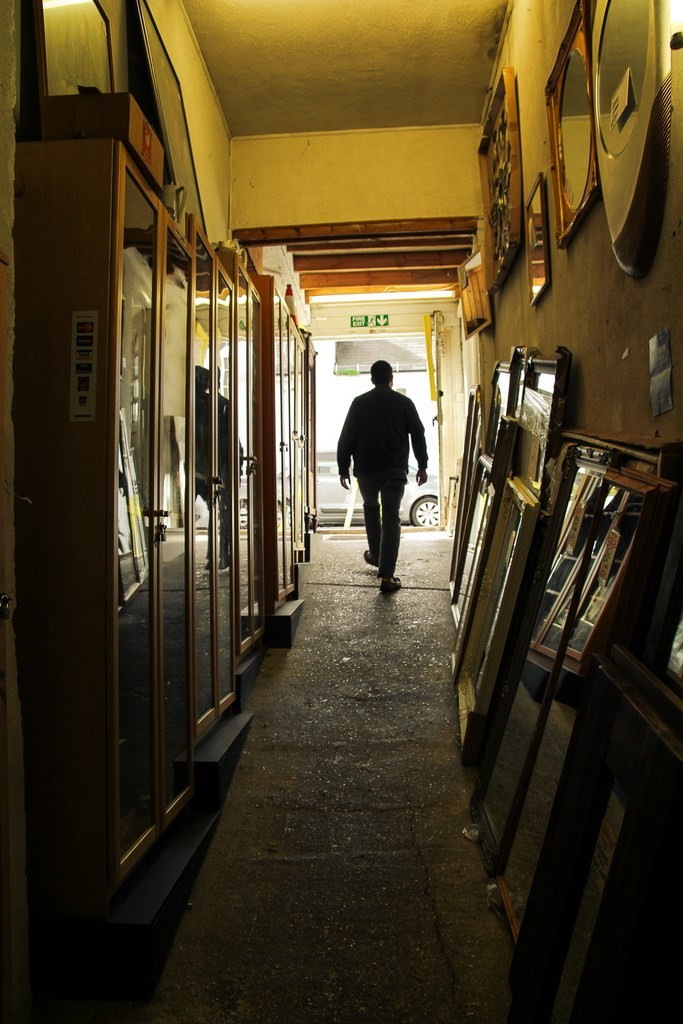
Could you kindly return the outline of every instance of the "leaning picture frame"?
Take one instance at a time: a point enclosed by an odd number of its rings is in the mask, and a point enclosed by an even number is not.
[[[205,231],[205,222],[181,86],[157,25],[145,0],[135,0],[137,7],[141,32],[146,54],[166,160],[168,182],[184,189],[184,210],[186,214],[194,214],[201,228]]]
[[[678,950],[667,929],[675,905],[659,896],[679,826],[681,785],[683,781],[683,746],[672,716],[680,717],[680,709],[651,703],[653,681],[643,687],[643,669],[634,659],[615,661],[615,650],[594,662],[589,697],[579,712],[546,830],[545,838],[514,952],[509,976],[512,999],[509,1021],[621,1020],[630,1016],[665,1019],[678,994]]]
[[[458,703],[461,737],[461,758],[464,764],[477,764],[481,753],[502,655],[529,554],[541,504],[519,478],[512,477],[507,479],[496,522],[494,534],[485,564],[470,631],[458,677]]]

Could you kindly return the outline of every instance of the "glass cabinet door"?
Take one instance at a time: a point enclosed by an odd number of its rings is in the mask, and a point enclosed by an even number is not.
[[[294,457],[293,428],[293,372],[290,333],[290,316],[283,303],[281,315],[282,411],[283,455],[284,457],[283,482],[285,517],[284,522],[284,579],[285,587],[290,587],[294,582],[293,555],[293,484],[294,476],[293,461]]]
[[[281,330],[282,326],[283,303],[279,295],[275,292],[273,304],[274,385],[275,410],[274,414],[275,438],[276,487],[277,501],[276,513],[277,591],[278,597],[287,586],[287,553],[285,543],[287,528],[286,482],[288,475],[288,458],[289,446],[286,439],[284,421],[286,401],[282,400],[286,396],[285,379],[285,363],[283,359]]]
[[[167,226],[166,235],[163,317],[161,325],[161,407],[158,460],[158,493],[155,508],[155,542],[159,552],[160,594],[161,662],[160,669],[162,722],[163,806],[167,810],[189,785],[190,749],[192,738],[189,675],[188,632],[188,547],[190,534],[187,468],[187,410],[189,342],[189,290],[192,268],[191,255],[176,233]]]
[[[294,550],[303,551],[304,543],[305,517],[305,493],[306,489],[305,466],[306,423],[305,412],[305,377],[304,352],[300,337],[292,325],[292,332],[294,403],[293,402],[294,422],[292,435],[294,443],[293,473],[294,507],[293,527],[294,533]]]
[[[237,450],[239,509],[239,580],[238,587],[239,609],[239,636],[242,650],[246,649],[262,627],[261,521],[261,503],[259,461],[260,442],[259,431],[260,401],[260,382],[258,377],[260,333],[260,306],[249,281],[240,267],[237,276],[236,392]]]
[[[263,522],[262,479],[260,469],[261,435],[261,421],[262,415],[261,400],[260,357],[261,331],[261,309],[259,297],[254,288],[250,284],[249,291],[249,312],[250,334],[249,358],[250,394],[251,475],[252,491],[251,503],[252,507],[252,533],[251,537],[253,573],[252,635],[256,635],[261,630],[263,622],[263,572],[262,559],[263,541],[262,532]]]
[[[232,559],[232,403],[231,399],[233,320],[234,307],[232,282],[200,232],[195,230],[196,283],[194,319],[195,428],[195,477],[194,500],[195,539],[195,715],[197,734],[213,722],[234,695],[234,679],[232,597],[233,564]]]
[[[216,519],[217,545],[215,634],[218,663],[218,710],[234,695],[235,683],[233,651],[232,548],[232,464],[231,455],[232,433],[231,415],[232,407],[231,397],[233,330],[233,284],[219,266],[218,271],[216,329],[216,379],[217,385],[216,434],[217,470],[213,500]]]
[[[212,569],[215,549],[215,508],[213,498],[212,438],[214,393],[211,384],[211,357],[214,333],[214,282],[212,253],[202,237],[195,232],[195,268],[194,329],[193,357],[194,371],[194,436],[195,458],[194,501],[194,596],[195,603],[194,626],[195,719],[198,724],[210,721],[215,704],[214,685],[212,616],[215,602],[213,593],[214,581]]]
[[[170,218],[129,167],[124,183],[120,305],[121,309],[116,450],[118,461],[118,759],[117,788],[119,808],[118,851],[120,871],[127,872],[189,795],[192,727],[190,702],[188,560],[190,531],[188,482],[187,419],[189,349],[189,300],[193,258]]]
[[[118,467],[118,501],[119,615],[118,619],[119,809],[120,819],[119,854],[122,859],[154,825],[155,751],[153,746],[152,623],[150,592],[150,555],[153,550],[152,483],[152,367],[155,329],[153,299],[155,292],[157,211],[131,176],[126,176],[124,204],[121,305],[121,342],[119,362]]]

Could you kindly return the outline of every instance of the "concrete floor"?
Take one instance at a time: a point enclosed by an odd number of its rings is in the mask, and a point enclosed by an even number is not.
[[[460,764],[450,659],[454,630],[449,604],[450,539],[440,532],[404,531],[398,570],[404,589],[381,596],[373,571],[363,562],[363,535],[319,535],[303,595],[305,603],[293,648],[269,650],[245,710],[253,713],[252,725],[216,831],[154,998],[146,1002],[38,1001],[31,1024],[359,1024],[505,1024],[509,1003],[507,977],[513,946],[507,923],[487,903],[487,876],[480,847],[464,835],[477,770]]]

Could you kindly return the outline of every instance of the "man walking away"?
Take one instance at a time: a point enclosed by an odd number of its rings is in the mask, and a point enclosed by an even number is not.
[[[374,388],[352,400],[338,443],[337,457],[340,480],[343,487],[349,490],[351,459],[362,497],[368,548],[364,554],[365,562],[378,567],[381,593],[390,593],[401,588],[401,580],[394,575],[400,546],[400,508],[407,480],[410,443],[418,465],[416,480],[419,486],[426,483],[428,458],[424,428],[413,402],[405,396],[393,390],[393,370],[388,362],[380,359],[371,366],[371,378]]]

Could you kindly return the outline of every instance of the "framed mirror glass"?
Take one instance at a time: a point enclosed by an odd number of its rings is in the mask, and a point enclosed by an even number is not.
[[[615,257],[624,271],[635,278],[644,276],[654,259],[661,229],[668,176],[672,104],[669,0],[632,0],[628,3],[619,3],[614,0],[596,0],[592,45],[595,117],[597,134],[597,155],[606,214]]]
[[[571,351],[560,345],[551,359],[534,352],[527,357],[519,390],[515,415],[521,428],[515,455],[515,471],[540,500],[543,507],[547,506],[551,485],[551,466],[561,448],[561,433],[564,419],[565,401],[572,359]]]
[[[458,678],[458,703],[463,763],[476,764],[479,759],[501,658],[515,603],[518,597],[540,507],[538,500],[517,477],[507,479],[478,594],[471,627]]]
[[[168,181],[184,189],[184,210],[189,214],[194,214],[201,229],[205,231],[205,222],[180,83],[153,17],[144,0],[136,0],[141,29],[157,110],[167,165],[166,174]]]
[[[481,389],[478,385],[470,390],[464,447],[457,494],[457,503],[453,539],[450,575],[450,588],[454,614],[457,623],[456,611],[460,577],[462,570],[463,546],[468,535],[471,508],[475,491],[474,480],[481,454]]]
[[[456,630],[452,658],[452,678],[457,679],[482,583],[482,576],[493,538],[498,513],[505,491],[506,481],[509,475],[517,430],[517,423],[509,417],[502,417],[493,459],[484,455],[480,456],[476,486],[476,498],[473,505],[467,542],[463,548],[459,584],[453,591],[452,599]]]
[[[465,337],[471,337],[492,323],[490,300],[486,288],[485,271],[482,250],[478,249],[469,256],[460,266],[458,271],[461,308]]]
[[[551,167],[555,204],[556,244],[561,248],[568,244],[598,195],[598,168],[596,150],[591,71],[591,57],[589,39],[589,18],[586,0],[578,0],[568,29],[558,53],[556,62],[545,89],[551,151]]]
[[[533,186],[525,207],[527,255],[527,272],[528,276],[530,304],[535,305],[550,283],[550,258],[547,211],[547,199],[545,175],[540,171]]]

